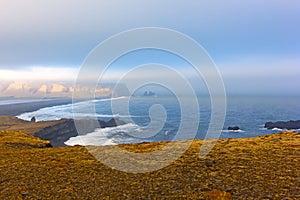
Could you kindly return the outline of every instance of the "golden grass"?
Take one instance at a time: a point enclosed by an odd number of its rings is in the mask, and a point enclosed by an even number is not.
[[[24,149],[31,148],[40,148],[51,147],[50,142],[48,141],[42,140],[33,136],[17,131],[18,132],[4,131],[0,131],[0,136],[1,140],[0,141],[0,145],[2,148],[6,148],[10,149],[11,148],[19,149],[26,148]]]
[[[44,128],[50,126],[52,126],[65,120],[65,119],[54,121],[50,121],[31,123],[32,122],[22,120],[12,116],[0,116],[0,130],[16,131],[20,131],[25,133],[33,135],[34,133],[39,131]]]
[[[20,132],[0,131],[0,199],[138,199],[245,199],[300,199],[300,133],[288,132],[246,139],[239,139],[219,140],[213,150],[205,158],[200,159],[198,154],[202,141],[197,139],[184,155],[170,165],[158,171],[141,174],[131,174],[118,171],[105,166],[88,153],[86,148],[79,146],[71,147],[47,148],[46,142]],[[148,152],[161,147],[166,143],[144,143],[146,144],[122,145],[125,149],[136,152]],[[109,147],[100,147],[105,151],[109,151]]]

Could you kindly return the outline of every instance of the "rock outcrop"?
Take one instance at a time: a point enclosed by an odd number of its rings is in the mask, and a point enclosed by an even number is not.
[[[82,120],[77,120],[75,125],[75,121],[71,119],[67,120],[64,120],[60,123],[42,129],[34,134],[35,136],[40,138],[44,140],[50,140],[52,146],[55,147],[62,146],[66,146],[64,142],[66,142],[69,138],[78,136],[78,131],[82,134],[93,132],[95,129],[99,128],[114,127],[116,126],[125,124],[125,122],[117,118],[112,118],[112,119],[106,122],[101,120],[95,121],[97,120],[88,120],[90,119]]]
[[[264,127],[268,129],[278,128],[281,129],[289,129],[287,130],[296,129],[300,129],[300,120],[295,121],[289,120],[291,121],[284,121],[270,122],[266,122]]]
[[[228,130],[233,130],[234,131],[239,130],[241,129],[237,126],[232,126],[234,127],[230,126],[229,125]]]
[[[36,122],[36,118],[33,116],[30,121],[32,122],[30,123],[35,123]]]
[[[151,91],[147,92],[149,91],[145,91],[143,95],[145,97],[155,96],[155,93]]]

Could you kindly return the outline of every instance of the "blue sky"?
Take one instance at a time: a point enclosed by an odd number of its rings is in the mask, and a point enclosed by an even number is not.
[[[300,75],[300,1],[269,0],[265,1],[251,0],[206,1],[198,0],[156,0],[152,1],[134,0],[121,1],[117,0],[103,1],[89,0],[85,1],[57,0],[46,1],[32,0],[0,0],[0,79],[21,79],[25,73],[28,80],[42,77],[51,79],[58,77],[69,80],[73,79],[88,53],[100,42],[113,35],[128,29],[143,27],[161,27],[173,29],[188,35],[204,47],[216,64],[223,76],[226,88],[229,93],[261,94],[265,93],[299,95]],[[121,64],[113,70],[122,70]]]

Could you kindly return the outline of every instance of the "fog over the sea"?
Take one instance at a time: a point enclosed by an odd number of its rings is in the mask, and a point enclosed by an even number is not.
[[[295,0],[286,1],[282,0],[269,0],[265,1],[251,0],[241,1],[233,0],[222,2],[216,0],[208,1],[187,0],[143,1],[133,0],[123,1],[115,0],[109,1],[99,0],[76,1],[68,0],[47,0],[43,1],[35,0],[1,0],[0,8],[0,81],[16,81],[20,80],[31,81],[50,81],[54,82],[69,81],[74,81],[84,60],[92,49],[101,42],[111,36],[128,29],[146,27],[160,27],[173,29],[188,35],[203,46],[220,71],[228,94],[261,95],[300,95],[299,87],[300,83],[300,2]],[[130,57],[112,66],[105,76],[105,80],[113,82],[132,67],[155,60],[171,66],[188,77],[197,89],[202,90],[203,80],[186,65],[176,59],[155,53],[150,55],[151,59],[145,54]],[[150,72],[145,74],[140,74],[136,78],[145,78],[158,75]]]

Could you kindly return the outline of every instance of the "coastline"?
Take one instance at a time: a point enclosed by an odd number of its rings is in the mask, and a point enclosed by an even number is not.
[[[228,112],[220,138],[246,138],[251,137],[284,131],[284,129],[268,129],[264,128],[265,122],[272,122],[294,120],[299,120],[299,98],[285,99],[271,99],[268,97],[262,99],[244,97],[234,98],[229,98],[227,111]],[[151,106],[159,101],[154,98],[133,98],[130,104],[130,114],[123,117],[122,115],[112,115],[111,104],[114,100],[120,106],[126,99],[122,100],[114,98],[107,98],[94,101],[96,110],[96,115],[98,119],[107,120],[115,116],[119,116],[122,120],[135,121],[132,126],[125,127],[121,130],[127,133],[136,131],[135,125],[147,125],[149,118],[148,111]],[[180,109],[176,102],[176,98],[163,98],[158,102],[163,105],[168,115],[168,120],[163,129],[155,138],[155,141],[159,141],[170,140],[178,129],[178,125],[182,122],[188,124],[193,122],[189,118],[181,120]],[[19,105],[13,106],[14,112],[23,113],[17,116],[28,121],[35,115],[36,121],[46,121],[57,120],[63,118],[70,119],[74,118],[71,104],[51,107],[47,106],[42,109],[36,109],[32,112],[22,112],[15,109]],[[209,105],[206,100],[201,101],[202,110],[200,110],[201,119],[199,122],[199,127],[196,138],[201,139],[205,138],[209,126],[211,114]],[[94,113],[86,112],[83,109],[89,105],[82,100],[84,102],[77,105],[79,116],[85,119],[95,117]],[[237,131],[231,131],[226,128],[230,126],[237,126],[241,129]],[[103,134],[98,132],[99,136],[107,134],[112,134],[108,131],[114,132],[116,130],[104,130]],[[34,105],[40,104],[38,103],[31,103]],[[30,107],[28,103],[25,108]],[[130,140],[132,138],[124,138]],[[299,131],[300,129],[293,129]]]
[[[73,103],[71,98],[64,99],[66,98],[63,99],[41,99],[41,101],[28,102],[24,103],[14,103],[10,104],[0,105],[0,116],[16,116],[26,112],[32,112],[38,110],[42,108],[48,107],[61,105]]]
[[[47,127],[52,127],[60,123],[65,123],[66,119],[55,121],[33,123],[10,116],[0,116],[0,167],[6,170],[0,170],[0,198],[29,198],[33,199],[48,198],[63,199],[67,198],[78,199],[103,199],[107,198],[118,199],[149,198],[147,199],[162,198],[171,199],[175,198],[190,199],[216,199],[220,197],[226,199],[298,199],[299,184],[300,133],[290,131],[248,138],[219,139],[210,153],[203,158],[199,158],[199,151],[204,140],[194,140],[191,146],[180,158],[170,165],[157,171],[141,174],[128,174],[109,167],[96,160],[84,146],[68,146],[52,148],[50,141],[37,138],[32,135],[38,131]],[[165,146],[169,142],[145,142],[147,143],[123,144],[117,146],[127,151],[139,153],[153,152]],[[110,146],[100,146],[95,148],[106,155],[114,155]],[[179,140],[174,142],[180,148],[187,140]]]

